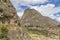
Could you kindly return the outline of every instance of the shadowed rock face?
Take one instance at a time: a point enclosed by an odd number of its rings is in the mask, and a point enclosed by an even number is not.
[[[0,0],[0,25],[4,24],[5,26],[6,24],[9,30],[9,32],[7,36],[9,38],[5,38],[1,39],[0,40],[32,40],[26,32],[25,29],[24,30],[21,26],[20,28],[20,18],[18,17],[15,9],[11,3],[10,0]]]
[[[29,8],[25,10],[24,13],[24,14],[21,19],[21,24],[22,26],[26,26],[30,25],[33,26],[31,25],[36,26],[45,27],[52,26],[56,26],[57,23],[48,17],[42,16],[39,12],[34,9],[29,9]]]
[[[14,22],[19,20],[17,15],[16,12],[15,8],[13,6],[9,0],[0,0],[0,24],[6,24],[4,23],[11,24]],[[13,20],[15,21],[12,21]]]

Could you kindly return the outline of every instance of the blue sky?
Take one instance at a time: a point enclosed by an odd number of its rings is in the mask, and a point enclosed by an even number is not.
[[[47,16],[60,22],[60,0],[11,0],[12,3],[16,9],[17,13],[20,17],[22,16],[25,9],[29,8],[33,9],[33,8],[41,13],[41,15],[46,16]]]

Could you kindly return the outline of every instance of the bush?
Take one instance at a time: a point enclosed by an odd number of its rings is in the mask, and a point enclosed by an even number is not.
[[[33,25],[25,25],[25,27],[33,27]]]
[[[38,25],[36,25],[36,27],[41,27]]]
[[[43,30],[39,31],[41,30],[32,29],[28,29],[28,33],[30,34],[34,34],[43,35],[48,35],[49,32],[47,30]]]
[[[57,26],[60,27],[60,25]]]
[[[0,38],[4,38],[7,37],[8,31],[8,29],[6,25],[0,25]]]

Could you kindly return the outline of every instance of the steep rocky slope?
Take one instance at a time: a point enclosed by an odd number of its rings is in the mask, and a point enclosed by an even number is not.
[[[25,26],[27,25],[40,26],[44,26],[42,27],[46,26],[44,27],[52,26],[56,26],[57,23],[50,18],[48,17],[42,16],[39,12],[34,9],[29,9],[29,8],[25,10],[23,15],[21,19],[21,25]]]
[[[9,31],[7,35],[7,38],[4,38],[0,39],[1,40],[32,40],[29,36],[25,30],[25,28],[20,27],[20,18],[18,17],[15,9],[11,3],[10,0],[0,0],[0,25],[6,25]]]
[[[60,39],[60,28],[56,26],[58,25],[57,22],[56,22],[50,18],[48,17],[42,16],[39,12],[34,9],[31,9],[29,8],[25,10],[23,15],[21,19],[21,26],[23,26],[27,28],[27,31],[30,36],[35,40],[60,40],[59,37]]]

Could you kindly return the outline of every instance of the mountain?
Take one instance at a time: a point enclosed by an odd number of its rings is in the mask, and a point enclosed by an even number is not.
[[[51,18],[44,16],[40,15],[42,14],[40,13],[34,9],[31,9],[29,8],[25,10],[23,15],[20,21],[21,26],[27,28],[27,32],[31,37],[33,40],[60,40],[60,24],[59,27],[57,26],[58,24],[56,21],[51,19]]]
[[[0,40],[32,40],[31,37],[27,34],[27,32],[25,31],[25,28],[23,28],[20,26],[20,19],[17,14],[15,9],[10,1],[10,0],[0,0],[0,27],[1,27],[1,25],[4,25],[4,26],[2,26],[3,27],[2,29],[0,28],[1,29],[0,31]],[[6,28],[4,29],[4,26],[6,26],[8,28],[9,31],[8,31],[8,34],[6,32],[7,32],[7,31],[5,31],[5,30],[7,30]],[[1,30],[4,30],[4,31],[1,31]],[[7,36],[6,35],[7,34]],[[6,34],[5,33],[6,33]],[[2,35],[3,34],[3,35]],[[5,35],[5,36],[4,36]]]
[[[57,22],[53,21],[51,18],[40,15],[42,14],[40,13],[34,9],[31,9],[29,8],[25,10],[23,15],[21,19],[21,25],[24,26],[28,26],[29,25],[37,27],[36,26],[44,27],[48,27],[52,26],[52,27],[57,25]]]
[[[29,8],[25,10],[23,15],[21,19],[19,18],[16,12],[16,10],[10,1],[11,0],[0,0],[0,40],[38,40],[35,38],[38,38],[40,40],[50,40],[50,39],[54,40],[55,37],[57,39],[55,40],[59,40],[60,34],[60,27],[59,29],[60,25],[59,26],[57,29],[56,25],[57,27],[57,23],[48,17],[42,16],[39,12],[34,9],[31,9]],[[29,28],[27,28],[28,26]],[[31,27],[32,28],[30,28],[30,27]],[[44,37],[44,35],[45,35],[45,36]],[[48,36],[47,37],[47,35],[48,35]]]

